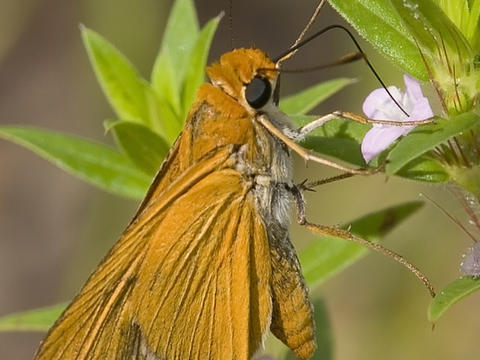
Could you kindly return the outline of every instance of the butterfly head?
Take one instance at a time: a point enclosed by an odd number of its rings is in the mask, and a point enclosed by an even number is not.
[[[219,61],[207,67],[206,71],[213,85],[220,87],[223,91],[236,100],[246,108],[254,112],[270,104],[275,103],[275,97],[278,71],[275,64],[265,53],[258,49],[251,48],[247,49],[236,49],[223,55]]]

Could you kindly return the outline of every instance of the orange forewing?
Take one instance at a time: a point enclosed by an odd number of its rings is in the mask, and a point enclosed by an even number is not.
[[[225,147],[202,160],[186,172],[156,201],[146,206],[144,211],[119,241],[54,327],[37,355],[38,359],[141,359],[145,358],[174,359],[248,359],[258,347],[267,328],[271,313],[270,278],[269,250],[266,230],[255,210],[252,197],[248,192],[248,185],[237,171],[228,166],[232,148]]]

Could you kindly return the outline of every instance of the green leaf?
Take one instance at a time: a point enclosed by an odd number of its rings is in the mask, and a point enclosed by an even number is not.
[[[199,32],[199,28],[198,21],[193,0],[176,0],[173,5],[163,37],[161,48],[158,54],[166,54],[170,61],[170,65],[174,65],[176,78],[174,79],[178,89],[182,83],[184,76],[188,68],[189,58],[193,47],[197,39]],[[163,81],[163,77],[161,65],[155,62],[152,75],[152,83],[154,88],[157,89],[157,83]]]
[[[474,44],[479,31],[478,27],[478,23],[480,12],[480,0],[459,0],[455,1],[447,0],[434,0],[450,19],[461,31],[465,37],[469,40],[472,45]]]
[[[204,72],[211,43],[219,22],[223,15],[219,15],[208,22],[200,33],[190,56],[190,59],[183,87],[183,97],[182,101],[183,105],[183,110],[182,121],[184,121],[189,109],[193,102],[197,88],[205,81],[205,77]]]
[[[178,117],[165,99],[160,100],[153,90],[150,88],[146,91],[148,103],[149,115],[151,119],[151,123],[148,127],[161,136],[170,144],[172,144],[181,131],[182,127]]]
[[[428,80],[429,78],[416,44],[410,33],[389,1],[383,0],[329,0],[330,4],[367,40],[378,50],[387,56],[392,62],[396,64],[407,73],[419,79]]]
[[[467,131],[478,125],[480,121],[480,116],[473,113],[464,113],[448,119],[436,118],[435,123],[419,126],[407,135],[401,139],[388,155],[388,162],[386,169],[386,174],[394,174],[411,161],[452,137]]]
[[[173,112],[176,116],[179,123],[182,124],[181,113],[182,115],[180,92],[186,73],[187,73],[192,49],[198,37],[199,29],[195,8],[192,0],[176,0],[169,16],[159,53],[154,63],[151,79],[152,86],[157,95],[161,99],[166,99]]]
[[[477,54],[477,56],[480,52],[480,0],[474,0],[471,6],[470,14],[466,32],[469,36],[469,39]]]
[[[391,0],[391,2],[406,25],[413,35],[424,55],[433,57],[438,56],[438,50],[445,45],[455,53],[459,59],[468,59],[473,55],[468,41],[459,30],[439,7],[431,0]]]
[[[15,331],[47,331],[61,314],[65,308],[67,304],[62,303],[53,306],[35,309],[22,312],[15,313],[0,317],[0,332]]]
[[[431,322],[436,322],[451,306],[465,297],[480,289],[480,277],[472,277],[464,276],[447,285],[444,289],[440,291],[432,301],[428,310],[428,317]]]
[[[317,298],[313,300],[314,313],[315,333],[317,348],[314,354],[311,358],[313,360],[329,360],[333,359],[332,331],[327,308],[323,298]],[[288,360],[295,360],[297,358],[291,350],[287,348],[283,359]]]
[[[163,52],[157,57],[154,70],[156,75],[155,79],[157,79],[152,85],[156,95],[159,100],[159,112],[161,116],[161,122],[163,127],[167,126],[166,121],[173,119],[175,124],[180,128],[183,120],[181,117],[181,107],[180,86],[177,81],[177,75],[174,68],[174,64],[167,53]],[[167,107],[172,116],[165,116],[162,110],[163,107]],[[167,135],[172,136],[167,131]]]
[[[81,26],[82,37],[97,78],[108,100],[119,118],[125,120],[141,123],[149,124],[150,122],[146,92],[149,87],[148,83],[140,77],[138,73],[130,62],[112,45],[105,39],[93,31]]]
[[[361,154],[360,144],[353,140],[349,139],[335,138],[331,137],[309,136],[302,142],[302,146],[323,155],[331,156],[354,165],[365,167],[366,164]]]
[[[433,183],[441,183],[446,182],[450,180],[450,175],[440,163],[424,155],[413,160],[399,170],[396,175],[413,180],[426,182]]]
[[[164,139],[146,127],[142,125],[124,121],[117,121],[107,128],[113,131],[115,139],[120,147],[135,165],[142,169],[148,175],[152,176],[156,173],[169,150],[169,146]]]
[[[122,196],[138,199],[143,197],[149,185],[151,178],[134,166],[126,156],[105,145],[73,136],[30,127],[5,127],[0,127],[0,137],[26,147],[69,173],[103,189]]]
[[[282,111],[290,115],[298,115],[305,114],[311,110],[323,101],[348,85],[352,84],[356,80],[347,78],[338,78],[318,84],[294,95],[282,99],[279,106]]]
[[[348,266],[366,254],[368,249],[356,243],[350,242],[346,240],[328,236],[319,237],[319,238],[300,253],[299,259],[302,265],[303,274],[310,288],[316,287],[332,276]],[[407,218],[417,211],[424,203],[415,201],[388,208],[365,216],[352,222],[350,231],[368,241],[377,242]]]

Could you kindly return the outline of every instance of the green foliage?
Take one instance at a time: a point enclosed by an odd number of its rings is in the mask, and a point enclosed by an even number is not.
[[[163,138],[146,126],[126,121],[117,121],[107,125],[107,129],[113,132],[116,141],[118,145],[134,164],[141,168],[148,176],[153,176],[159,168],[162,161],[168,152],[169,146]]]
[[[185,119],[188,113],[190,106],[192,105],[197,88],[205,81],[204,70],[208,55],[209,48],[221,17],[219,16],[209,21],[199,35],[194,48],[187,68],[185,81],[182,88],[182,94],[183,98],[182,103],[182,109],[183,111],[181,119]]]
[[[462,1],[456,2],[454,11],[452,6],[445,6],[444,9],[450,11],[450,17],[432,0],[390,0],[418,45],[423,60],[428,68],[430,77],[434,80],[437,91],[444,109],[450,116],[469,111],[476,105],[479,95],[478,87],[480,83],[480,70],[474,66],[476,53],[474,47],[479,31],[474,25],[474,32],[468,31],[470,21],[478,24],[478,15],[474,15],[478,9],[471,14],[469,10],[461,7]],[[452,20],[457,21],[458,10],[466,17],[455,24]]]
[[[441,41],[448,47],[452,49],[456,49],[457,55],[461,57],[466,57],[470,55],[471,51],[467,41],[458,29],[450,20],[442,10],[431,0],[391,0],[393,5],[417,42],[421,52],[431,58],[435,58]]]
[[[450,175],[445,169],[439,162],[425,154],[420,156],[409,162],[398,171],[396,175],[413,180],[426,182],[433,183],[441,183],[446,182],[450,180]]]
[[[480,31],[479,29],[480,11],[480,0],[458,0],[454,1],[448,0],[433,0],[444,12],[450,19],[460,30],[462,33],[469,41],[474,46],[477,42]]]
[[[163,38],[159,53],[153,67],[152,76],[152,86],[160,97],[166,96],[164,89],[170,88],[172,90],[167,92],[169,96],[175,97],[176,99],[171,98],[168,102],[174,105],[180,106],[179,91],[182,85],[187,70],[186,66],[199,33],[199,27],[195,8],[192,0],[180,0],[175,2],[171,11]],[[166,62],[170,65],[167,69],[163,68]],[[171,76],[166,77],[167,74]]]
[[[64,170],[90,183],[110,192],[127,197],[138,199],[143,197],[151,179],[137,168],[126,156],[110,147],[102,144],[69,135],[27,127],[5,127],[0,127],[0,137],[26,147]]]
[[[441,290],[439,294],[432,300],[428,310],[428,317],[430,321],[435,323],[451,306],[465,297],[480,289],[480,277],[473,277],[465,276],[454,281]]]
[[[147,89],[148,85],[146,81],[142,79],[129,61],[112,45],[97,33],[82,26],[81,30],[84,43],[97,78],[106,96],[118,117],[124,120],[146,124],[152,123],[148,111]]]
[[[47,331],[64,310],[67,304],[61,303],[53,306],[31,310],[23,312],[15,313],[6,316],[0,317],[0,331]]]
[[[181,130],[188,108],[192,102],[196,89],[204,80],[204,70],[210,45],[220,18],[213,19],[200,31],[192,0],[178,0],[172,11],[159,53],[154,66],[151,85],[143,78],[123,54],[99,34],[82,26],[81,31],[83,40],[93,68],[103,91],[119,120],[114,122],[108,121],[108,127],[112,132],[120,152],[106,145],[75,137],[45,130],[23,127],[1,127],[0,137],[14,142],[27,148],[81,179],[110,192],[126,197],[138,199],[144,195],[152,177],[158,169],[170,146]]]

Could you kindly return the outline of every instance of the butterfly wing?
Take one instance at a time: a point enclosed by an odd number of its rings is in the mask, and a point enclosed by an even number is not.
[[[186,171],[166,189],[161,197],[151,197],[106,258],[93,274],[79,294],[53,327],[38,352],[36,359],[107,359],[163,359],[167,360],[188,359],[249,359],[258,348],[269,325],[271,314],[270,276],[271,270],[266,229],[255,207],[249,184],[233,167],[231,155],[235,147],[227,146],[210,154]]]

